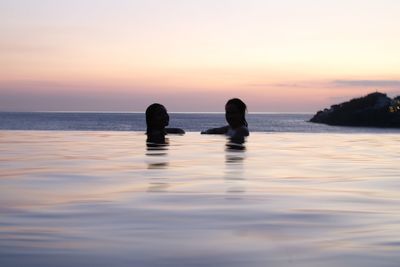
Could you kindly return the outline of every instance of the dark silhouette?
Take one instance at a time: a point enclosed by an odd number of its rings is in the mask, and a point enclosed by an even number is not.
[[[363,97],[350,100],[350,101],[335,105],[332,105],[329,109],[325,109],[316,113],[310,121],[311,122],[328,124],[329,125],[354,126],[381,127],[400,127],[400,96],[393,99],[389,98],[386,94],[375,92]]]
[[[201,134],[224,134],[230,137],[231,141],[237,143],[244,143],[244,137],[249,136],[248,124],[245,118],[247,108],[245,103],[241,100],[237,98],[233,98],[228,101],[225,106],[225,118],[229,125],[218,128],[212,128],[201,132]]]
[[[169,133],[172,134],[183,134],[186,132],[179,128],[166,128],[169,124],[169,116],[165,107],[158,103],[154,103],[149,106],[146,110],[146,116],[147,132],[146,130],[147,138],[147,142],[161,144],[165,144],[165,135]]]

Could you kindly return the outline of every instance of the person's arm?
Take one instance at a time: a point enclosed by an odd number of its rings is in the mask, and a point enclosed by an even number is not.
[[[205,131],[202,131],[201,134],[226,134],[228,130],[228,126],[223,126],[225,127],[213,128],[209,129]]]
[[[165,132],[169,134],[185,134],[185,131],[183,129],[177,128],[165,128]]]

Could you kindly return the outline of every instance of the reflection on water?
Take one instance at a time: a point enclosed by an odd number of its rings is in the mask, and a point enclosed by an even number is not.
[[[148,163],[148,169],[151,173],[149,175],[149,187],[147,192],[151,192],[155,193],[166,192],[169,186],[168,181],[168,177],[166,177],[162,171],[168,167],[168,154],[169,138],[163,138],[162,142],[151,142],[147,138],[146,145],[147,150],[146,155]]]
[[[245,186],[244,165],[243,167],[245,156],[245,139],[237,140],[232,140],[232,138],[228,138],[226,143],[225,156],[226,169],[225,174],[225,180],[227,187],[226,191],[227,195],[226,199],[231,200],[238,200],[243,199],[239,196],[245,192]]]
[[[168,152],[169,140],[170,139],[166,138],[160,143],[146,141],[146,147],[147,151],[146,154],[148,161],[148,169],[162,169],[167,167],[168,163],[167,159],[168,157]]]
[[[228,138],[226,145],[226,149],[228,150],[235,151],[239,151],[244,150],[246,149],[245,145],[245,141],[246,141],[243,136],[243,139],[239,139]]]
[[[206,136],[191,132],[183,136],[171,136],[169,142],[160,146],[146,143],[144,133],[114,132],[4,132],[0,133],[0,266],[262,266],[399,266],[400,258],[400,137],[395,134],[252,134],[245,143],[233,146],[221,136]]]

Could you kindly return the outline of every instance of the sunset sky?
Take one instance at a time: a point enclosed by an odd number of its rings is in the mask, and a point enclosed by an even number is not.
[[[226,100],[233,97],[240,97],[247,103],[250,112],[287,111],[312,112],[338,102],[379,90],[393,96],[400,95],[400,1],[392,0],[329,0],[283,0],[279,1],[255,0],[74,0],[64,1],[2,0],[0,4],[0,111],[142,111],[153,102],[163,103],[169,111],[222,111]]]

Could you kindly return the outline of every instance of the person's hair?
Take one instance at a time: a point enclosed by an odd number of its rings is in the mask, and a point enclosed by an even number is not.
[[[246,105],[241,99],[237,98],[233,98],[229,100],[228,100],[226,104],[227,105],[233,105],[238,109],[241,114],[241,116],[242,124],[246,126],[247,128],[248,124],[246,120],[245,115],[247,110],[247,106]]]
[[[155,112],[161,108],[165,109],[166,108],[162,105],[158,103],[154,103],[147,107],[145,114],[146,114],[146,121],[147,129],[146,134],[149,134],[153,129],[153,124],[154,116]]]

